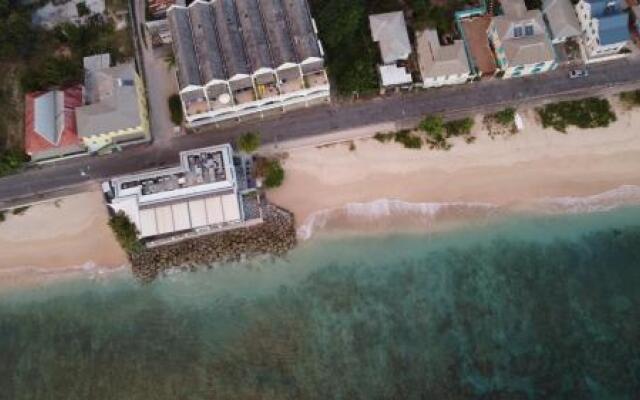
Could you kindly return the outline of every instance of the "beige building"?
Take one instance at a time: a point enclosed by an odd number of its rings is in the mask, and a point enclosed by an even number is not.
[[[437,31],[428,29],[417,33],[416,40],[419,65],[424,87],[434,87],[446,85],[452,85],[465,83],[470,79],[472,74],[464,44],[462,40],[455,40],[452,44],[444,46],[440,44],[440,42]]]
[[[143,84],[132,63],[122,64],[110,67],[110,58],[108,54],[104,54],[84,58],[85,78],[85,97],[86,105],[76,108],[77,133],[91,153],[108,149],[111,146],[144,141],[150,138],[145,94]]]
[[[547,72],[557,67],[555,53],[540,10],[527,10],[523,0],[501,0],[504,14],[493,18],[488,30],[488,36],[495,50],[498,67],[501,71],[504,78],[516,77]]]
[[[411,75],[404,64],[409,58],[412,51],[408,35],[406,23],[402,11],[370,15],[369,18],[370,28],[373,41],[377,43],[379,47],[382,60],[382,64],[378,67],[382,87],[394,87],[411,85],[413,81]]]

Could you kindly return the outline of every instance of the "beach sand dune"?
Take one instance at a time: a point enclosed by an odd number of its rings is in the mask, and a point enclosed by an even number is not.
[[[33,204],[20,213],[15,214],[11,211],[5,212],[5,220],[0,223],[0,288],[25,284],[38,284],[58,277],[76,274],[80,271],[92,271],[97,272],[111,270],[127,264],[127,257],[116,241],[108,225],[108,214],[100,191],[96,190]]]
[[[627,185],[640,185],[640,113],[617,108],[618,120],[607,128],[582,130],[570,128],[566,134],[549,129],[542,129],[533,110],[522,112],[526,129],[512,136],[490,138],[482,127],[480,115],[476,119],[475,131],[476,141],[470,145],[456,138],[450,151],[406,149],[396,143],[380,143],[374,139],[362,139],[354,141],[355,151],[346,143],[320,147],[308,146],[288,150],[283,163],[287,176],[283,186],[269,193],[270,200],[294,212],[299,226],[303,226],[324,210],[333,210],[355,203],[367,203],[382,199],[392,199],[412,203],[462,203],[487,204],[503,209],[526,209],[546,198],[591,196]]]

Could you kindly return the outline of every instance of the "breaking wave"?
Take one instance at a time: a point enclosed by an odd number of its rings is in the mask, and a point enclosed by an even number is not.
[[[458,202],[436,203],[431,202],[421,203],[415,203],[394,199],[385,198],[363,203],[357,202],[347,204],[341,207],[317,211],[308,216],[298,230],[298,236],[302,241],[311,238],[316,230],[325,228],[332,222],[340,220],[350,220],[354,222],[371,222],[393,217],[405,217],[416,218],[412,221],[423,226],[429,226],[440,217],[455,215],[460,216],[475,214],[481,214],[485,216],[498,209],[495,205],[487,203],[470,203]]]
[[[417,203],[408,202],[396,199],[380,199],[369,202],[362,202],[349,203],[341,207],[321,210],[310,214],[299,227],[297,233],[300,240],[310,239],[316,231],[329,228],[338,221],[349,221],[353,223],[368,223],[381,221],[386,219],[406,217],[412,224],[428,228],[437,222],[446,220],[450,218],[481,217],[490,217],[505,213],[530,212],[548,214],[571,214],[605,212],[621,207],[640,204],[640,186],[630,185],[625,185],[615,189],[593,195],[581,197],[565,197],[545,198],[526,204],[515,204],[511,207],[479,202],[451,202],[437,203],[433,202]]]
[[[630,185],[624,185],[615,189],[593,195],[581,197],[566,197],[548,198],[542,199],[537,202],[540,207],[541,205],[541,210],[550,213],[568,213],[575,214],[584,213],[605,212],[621,207],[640,204],[640,186]]]

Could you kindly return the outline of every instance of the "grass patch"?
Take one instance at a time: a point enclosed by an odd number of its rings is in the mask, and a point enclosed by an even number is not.
[[[376,140],[381,143],[386,143],[394,140],[395,133],[392,132],[390,133],[377,132],[373,137]]]
[[[605,127],[609,126],[612,122],[616,121],[617,117],[611,107],[610,103],[607,99],[593,98],[581,99],[583,100],[565,101],[547,105],[537,110],[544,128],[550,127],[560,132],[566,133],[567,126],[575,126],[584,129],[590,128]]]
[[[122,210],[118,212],[118,213],[110,218],[109,225],[122,248],[130,254],[136,253],[142,250],[142,245],[138,239],[137,235],[139,233],[135,225]]]
[[[640,107],[640,90],[634,90],[636,91],[631,91],[620,93],[619,98],[622,103],[628,108]]]
[[[515,122],[516,109],[511,107],[494,113],[484,116],[483,123],[487,130],[490,137],[493,138],[497,135],[510,134],[514,134],[518,131]]]
[[[183,112],[182,103],[179,94],[172,94],[168,99],[168,105],[170,110],[170,114],[171,120],[174,125],[178,126],[182,124],[183,118]]]
[[[394,142],[402,144],[405,148],[414,149],[419,149],[422,147],[423,143],[421,138],[413,133],[409,130],[402,130],[395,132],[391,132],[385,133],[379,132],[374,135],[373,138],[381,143],[385,143]]]
[[[394,138],[395,142],[401,143],[405,148],[414,149],[420,149],[423,143],[421,138],[415,135],[409,130],[402,130],[394,133]]]
[[[22,207],[17,207],[12,210],[12,214],[15,215],[22,215],[26,213],[26,211],[31,207],[29,206],[20,206]]]
[[[431,115],[424,118],[419,125],[419,129],[426,134],[428,144],[431,149],[450,150],[453,145],[447,140],[454,137],[464,137],[466,143],[471,143],[476,139],[470,134],[474,124],[473,118],[466,118],[445,122],[441,116],[437,115]]]

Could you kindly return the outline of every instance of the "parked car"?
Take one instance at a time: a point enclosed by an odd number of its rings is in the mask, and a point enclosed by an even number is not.
[[[577,78],[586,77],[589,75],[588,72],[588,70],[584,69],[576,69],[569,72],[569,78],[573,79]]]

